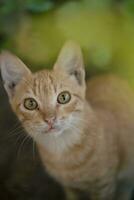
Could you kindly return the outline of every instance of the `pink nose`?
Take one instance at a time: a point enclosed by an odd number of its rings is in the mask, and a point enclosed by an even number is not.
[[[46,117],[45,121],[51,128],[54,123],[56,119],[56,117],[51,117],[53,118],[49,118],[47,119]]]

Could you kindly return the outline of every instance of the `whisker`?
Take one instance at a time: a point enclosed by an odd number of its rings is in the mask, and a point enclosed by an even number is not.
[[[17,146],[17,144],[19,141],[19,140],[24,138],[25,137],[25,133],[22,131],[16,133],[18,134],[15,142],[15,146]]]
[[[32,138],[28,135],[26,135],[22,141],[19,147],[17,154],[17,158],[18,158],[21,152],[25,142],[28,141],[30,141],[28,140]]]
[[[35,160],[35,142],[33,138],[32,141],[32,150],[33,156],[33,160]]]
[[[18,132],[22,132],[20,131],[24,132],[24,129],[21,127],[17,127],[17,128],[12,131],[13,132],[7,133],[7,135],[8,136],[4,137],[4,141],[5,140],[11,139],[18,134],[20,133]]]
[[[16,122],[13,126],[8,132],[8,134],[12,133],[16,128],[21,127],[22,127],[20,123],[21,122]]]
[[[35,157],[36,153],[35,154],[36,150],[36,139],[39,135],[37,132],[35,135],[34,133],[34,137],[35,138],[31,137],[32,141],[32,149],[33,161],[35,161]]]
[[[17,127],[13,130],[10,132],[6,134],[11,135],[12,135],[17,131],[21,129],[22,130],[24,129],[20,126],[19,126]]]

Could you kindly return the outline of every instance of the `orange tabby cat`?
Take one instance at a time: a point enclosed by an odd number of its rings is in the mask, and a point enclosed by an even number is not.
[[[42,161],[49,173],[66,188],[79,189],[88,193],[92,200],[106,200],[110,199],[127,200],[131,199],[132,192],[134,181],[134,94],[127,82],[113,75],[105,75],[92,78],[87,84],[87,90],[85,83],[85,73],[82,54],[79,46],[71,42],[67,42],[63,48],[54,66],[53,70],[44,70],[33,74],[18,58],[7,52],[2,53],[0,59],[1,73],[5,88],[8,94],[11,106],[29,135],[36,141]]]

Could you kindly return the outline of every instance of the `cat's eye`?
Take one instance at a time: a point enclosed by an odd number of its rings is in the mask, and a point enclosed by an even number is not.
[[[26,98],[24,101],[24,107],[29,110],[35,110],[38,106],[38,105],[35,99],[31,98]]]
[[[71,95],[68,91],[64,91],[60,93],[57,98],[57,102],[61,104],[65,104],[69,102],[71,99]]]

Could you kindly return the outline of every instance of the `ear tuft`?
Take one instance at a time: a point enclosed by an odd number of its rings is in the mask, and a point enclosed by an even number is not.
[[[85,73],[83,59],[82,52],[80,46],[76,43],[72,41],[67,41],[61,50],[57,60],[54,66],[54,69],[57,70],[62,70],[70,75],[73,75],[75,77],[79,84],[82,84],[85,80]]]
[[[0,65],[1,75],[4,85],[5,88],[10,98],[11,97],[12,97],[14,93],[14,90],[17,84],[26,76],[31,73],[30,71],[21,60],[14,55],[10,53],[7,51],[2,51],[2,53],[0,55]]]

